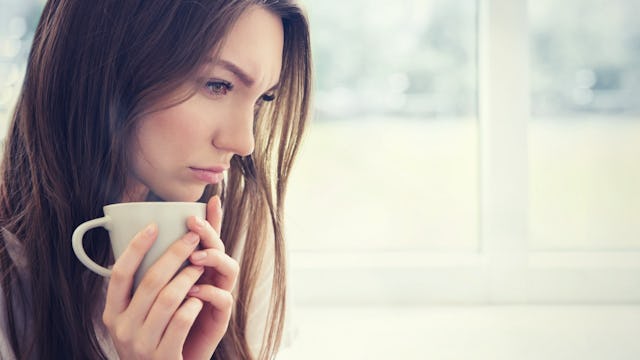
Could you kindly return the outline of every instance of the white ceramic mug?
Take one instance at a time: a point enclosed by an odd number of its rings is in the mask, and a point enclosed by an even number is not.
[[[204,219],[206,214],[206,204],[194,202],[131,202],[108,205],[103,207],[105,216],[87,221],[76,228],[72,236],[72,244],[74,252],[80,261],[91,270],[102,276],[110,276],[111,270],[97,264],[87,255],[83,245],[83,236],[88,230],[98,227],[102,227],[108,230],[113,252],[116,259],[121,255],[135,235],[151,223],[158,225],[157,238],[151,248],[146,254],[135,275],[134,282],[134,289],[136,288],[145,273],[149,268],[167,249],[173,243],[189,231],[186,224],[188,217],[195,216]]]

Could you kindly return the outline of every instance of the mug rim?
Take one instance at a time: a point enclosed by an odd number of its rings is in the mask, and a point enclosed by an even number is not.
[[[196,201],[192,202],[180,201],[175,202],[169,201],[151,201],[145,202],[138,201],[136,202],[128,202],[116,203],[110,204],[103,206],[103,209],[112,209],[122,207],[143,207],[152,206],[156,207],[179,206],[195,206],[193,205],[202,206],[206,206],[206,203]]]

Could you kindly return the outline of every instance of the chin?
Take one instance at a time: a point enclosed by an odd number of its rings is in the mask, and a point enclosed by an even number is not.
[[[202,196],[206,187],[200,187],[196,189],[190,188],[183,189],[185,191],[167,191],[165,192],[161,191],[153,194],[160,200],[164,201],[179,202],[195,202],[199,200]]]

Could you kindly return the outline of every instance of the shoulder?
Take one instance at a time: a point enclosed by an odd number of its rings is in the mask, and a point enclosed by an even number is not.
[[[3,226],[0,230],[0,234],[2,241],[2,246],[9,256],[14,265],[20,273],[24,272],[27,267],[27,256],[26,258],[24,247],[21,241],[14,234],[5,228]]]
[[[29,279],[28,266],[24,252],[24,247],[17,237],[12,233],[4,228],[0,228],[0,237],[2,240],[2,251],[6,251],[12,264],[12,269],[2,269],[6,274],[5,276],[9,279],[11,288],[11,301],[8,303],[5,297],[5,289],[0,283],[0,359],[16,359],[11,344],[11,332],[9,316],[11,316],[15,327],[13,330],[17,335],[18,341],[24,343],[30,338],[29,332],[33,324],[33,320],[29,315],[28,309],[30,308],[32,299],[29,288]]]
[[[15,355],[12,350],[10,339],[10,333],[8,324],[7,313],[6,305],[4,297],[4,291],[1,284],[0,286],[0,359],[12,360],[15,359]]]

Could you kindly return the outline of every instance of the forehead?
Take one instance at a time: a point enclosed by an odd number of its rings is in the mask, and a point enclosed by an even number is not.
[[[282,62],[284,36],[282,22],[279,16],[260,6],[253,6],[246,10],[232,27],[227,35],[218,55],[220,59],[231,62],[243,70],[249,75],[256,80],[258,86],[270,85],[279,79]]]

